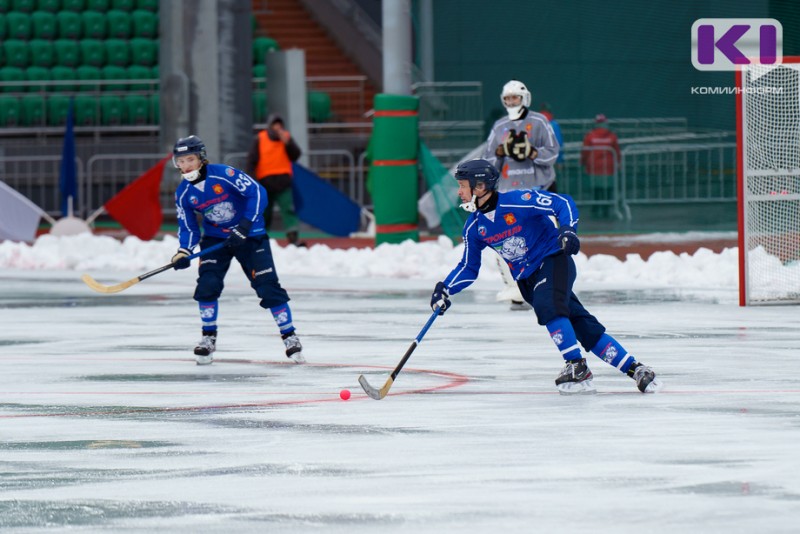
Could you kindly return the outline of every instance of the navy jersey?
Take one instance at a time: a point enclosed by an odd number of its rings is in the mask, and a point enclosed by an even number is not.
[[[458,265],[443,281],[453,295],[466,288],[477,279],[481,263],[481,251],[488,246],[492,248],[506,261],[515,280],[527,278],[540,266],[545,257],[560,253],[561,247],[558,238],[560,226],[577,226],[578,220],[577,208],[571,196],[538,190],[519,190],[499,194],[495,211],[484,214],[480,210],[472,213],[464,225],[464,254]]]
[[[186,180],[181,180],[175,194],[178,224],[178,237],[181,248],[192,250],[199,242],[201,234],[195,213],[202,214],[202,235],[227,239],[231,228],[236,227],[241,219],[246,218],[253,222],[249,236],[266,235],[263,213],[267,204],[267,193],[263,186],[242,171],[226,165],[216,164],[207,164],[206,169],[206,179],[194,185]]]

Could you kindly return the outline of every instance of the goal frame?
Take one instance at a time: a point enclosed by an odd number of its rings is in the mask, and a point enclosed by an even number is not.
[[[756,303],[751,301],[748,290],[748,263],[746,243],[747,214],[745,196],[745,174],[746,146],[744,142],[744,98],[741,90],[743,81],[743,70],[740,66],[735,72],[735,83],[737,90],[735,94],[736,120],[736,146],[737,202],[739,282],[739,305],[743,306],[775,304],[798,304],[798,301],[791,300],[783,301],[765,301]],[[783,56],[781,64],[800,64],[800,56]]]

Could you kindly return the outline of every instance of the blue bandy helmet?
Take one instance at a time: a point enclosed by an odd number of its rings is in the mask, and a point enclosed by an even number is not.
[[[196,153],[200,159],[204,164],[208,162],[207,157],[205,144],[197,135],[191,135],[187,137],[178,139],[173,148],[173,163],[177,169],[178,167],[176,160],[178,157]]]
[[[492,191],[497,189],[500,175],[496,167],[486,160],[480,159],[475,159],[459,164],[455,172],[455,180],[468,180],[472,189],[479,183],[484,183],[486,191]]]

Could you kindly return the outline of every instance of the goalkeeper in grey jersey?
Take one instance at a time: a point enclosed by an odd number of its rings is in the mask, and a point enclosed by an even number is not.
[[[511,80],[503,88],[501,99],[508,115],[496,121],[488,138],[483,158],[495,164],[501,175],[499,191],[503,192],[522,189],[543,189],[556,193],[554,165],[559,154],[559,145],[550,124],[544,116],[529,109],[531,104],[531,93],[521,81]]]

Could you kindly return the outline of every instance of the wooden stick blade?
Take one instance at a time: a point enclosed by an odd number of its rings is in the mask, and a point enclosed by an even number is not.
[[[390,377],[386,382],[383,387],[379,390],[371,386],[364,375],[360,375],[358,380],[362,388],[369,397],[375,400],[380,400],[384,398],[387,394],[392,385],[394,380]]]
[[[110,294],[120,292],[140,282],[140,278],[138,277],[132,279],[115,285],[108,286],[100,283],[95,280],[88,274],[83,274],[81,278],[83,282],[93,290],[99,293]]]

